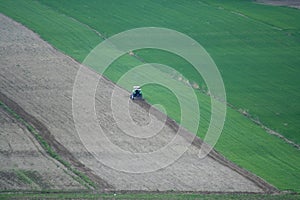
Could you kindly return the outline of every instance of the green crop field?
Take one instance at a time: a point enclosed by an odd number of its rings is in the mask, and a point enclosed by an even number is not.
[[[229,107],[223,132],[216,146],[217,150],[230,160],[261,177],[281,190],[290,190],[300,192],[300,151],[277,137],[270,135],[258,125],[237,111],[239,109],[248,113],[254,119],[300,145],[300,86],[300,10],[282,7],[274,7],[256,4],[250,1],[244,0],[219,1],[215,0],[209,1],[162,1],[158,0],[104,1],[49,1],[45,0],[35,1],[4,1],[0,2],[0,12],[20,22],[30,28],[55,47],[79,61],[82,62],[89,52],[105,38],[126,30],[139,27],[148,27],[152,26],[170,28],[186,34],[199,42],[208,52],[216,63],[224,81],[228,102],[235,108]],[[158,50],[146,49],[134,52],[146,62],[165,64],[174,68],[205,91],[205,83],[195,72],[191,65],[176,55]],[[169,116],[180,122],[180,112],[178,108],[178,103],[170,91],[154,85],[148,85],[143,88],[147,101],[153,104],[164,104]],[[127,54],[118,59],[104,74],[115,82],[132,67],[144,63]],[[196,93],[200,104],[201,116],[200,127],[197,133],[203,139],[210,117],[210,100],[206,94],[197,89]],[[166,90],[163,97],[158,91]],[[124,88],[129,89],[129,85],[123,85]],[[101,33],[101,38],[96,32]],[[188,96],[185,100],[188,104]]]

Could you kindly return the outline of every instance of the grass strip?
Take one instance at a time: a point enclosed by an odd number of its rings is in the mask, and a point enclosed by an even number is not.
[[[213,199],[218,199],[222,200],[233,199],[249,200],[253,199],[276,200],[286,199],[295,200],[300,198],[300,194],[278,194],[274,195],[268,194],[254,194],[232,193],[208,194],[202,193],[204,194],[198,193],[182,193],[164,192],[159,193],[152,192],[146,193],[126,193],[118,192],[101,194],[99,193],[79,192],[75,192],[49,191],[46,190],[38,193],[33,192],[23,193],[17,193],[12,191],[10,192],[0,193],[0,199],[22,198],[26,198],[59,199],[204,199],[208,200]]]

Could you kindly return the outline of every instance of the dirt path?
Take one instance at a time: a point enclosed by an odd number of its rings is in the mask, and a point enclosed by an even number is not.
[[[212,152],[209,157],[201,160],[197,157],[201,143],[200,139],[195,139],[192,146],[174,163],[157,171],[145,173],[129,173],[116,170],[104,164],[89,153],[76,132],[72,114],[72,93],[75,77],[80,65],[70,58],[57,51],[32,32],[23,26],[0,14],[0,52],[1,58],[0,62],[1,70],[0,79],[1,91],[0,100],[5,101],[13,107],[18,114],[22,116],[36,127],[59,154],[86,173],[105,188],[109,190],[144,191],[168,191],[172,190],[179,191],[226,192],[272,192],[277,190],[258,177],[238,167],[225,159],[216,152]],[[115,121],[111,108],[110,96],[114,84],[105,79],[100,79],[101,87],[97,88],[95,99],[95,107],[99,123],[109,140],[128,152],[151,152],[163,147],[171,140],[179,126],[168,118],[166,124],[156,136],[146,139],[133,138],[123,133]],[[131,103],[130,108],[137,124],[144,125],[149,123],[149,112],[150,106],[144,102],[139,104]],[[125,166],[129,161],[123,158],[115,152],[118,159],[107,155],[105,147],[101,145],[92,147],[107,161]],[[125,106],[121,102],[128,102],[128,92],[121,89],[114,99],[119,102],[118,109],[122,110]],[[162,155],[167,158],[183,147],[179,146],[172,151]],[[181,135],[183,140],[192,137],[190,133],[183,131]],[[157,127],[161,124],[160,119],[165,117],[156,112]],[[90,70],[90,78],[100,78],[97,74]],[[146,158],[140,161],[141,166],[152,161]],[[86,119],[85,123],[79,124],[79,126],[86,126],[91,119]],[[94,130],[94,126],[88,126],[87,131]]]

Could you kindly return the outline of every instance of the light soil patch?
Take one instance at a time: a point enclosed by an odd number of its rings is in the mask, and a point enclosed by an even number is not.
[[[19,122],[1,108],[0,109],[0,158],[1,162],[0,164],[1,168],[0,173],[0,190],[18,190],[22,189],[27,190],[56,189],[72,190],[77,189],[86,189],[79,183],[73,179],[76,175],[69,171],[62,165],[51,157],[49,157],[32,135],[26,128],[26,127]]]
[[[265,4],[269,5],[278,6],[286,6],[295,8],[300,9],[300,0],[257,0],[256,2]]]
[[[200,139],[195,139],[192,146],[173,164],[157,171],[146,173],[128,173],[119,171],[106,166],[89,153],[81,141],[76,131],[72,114],[72,94],[75,77],[80,65],[70,58],[59,52],[42,40],[34,33],[23,26],[0,14],[0,52],[1,58],[0,62],[1,70],[0,78],[1,86],[1,97],[12,101],[24,110],[23,115],[30,114],[26,119],[40,131],[46,131],[52,137],[45,137],[63,157],[80,166],[91,176],[102,177],[97,179],[103,181],[102,189],[134,191],[140,190],[151,191],[170,191],[235,192],[271,192],[277,190],[261,179],[231,163],[214,151],[207,157],[203,159],[198,158],[199,149],[201,144]],[[128,136],[119,128],[112,113],[110,100],[112,91],[115,85],[108,80],[101,78],[96,93],[95,99],[97,116],[100,125],[111,142],[123,149],[130,152],[147,152],[154,151],[166,145],[175,135],[178,125],[169,119],[158,134],[148,139],[140,139]],[[144,125],[149,123],[149,111],[150,107],[146,102],[134,103],[130,102],[130,108],[133,119],[137,124]],[[119,93],[115,94],[114,101],[120,102],[117,108],[122,110],[126,106],[121,102],[128,102],[129,94],[126,90],[119,89]],[[105,153],[106,149],[100,145],[93,148],[112,162],[117,162],[121,165],[131,162],[117,155],[118,159],[114,160]],[[181,136],[184,140],[192,135],[184,130]],[[88,78],[99,78],[98,74],[91,71]],[[78,125],[83,127],[91,121],[88,117],[85,122]],[[162,114],[154,112],[157,119],[164,118]],[[146,157],[140,164],[151,163]],[[96,127],[90,126],[86,131],[92,130]],[[51,143],[53,139],[57,143]],[[20,145],[24,144],[19,140]],[[128,120],[124,118],[124,123]],[[178,149],[183,148],[178,145]],[[167,157],[172,155],[162,155]],[[177,152],[176,148],[173,153]]]

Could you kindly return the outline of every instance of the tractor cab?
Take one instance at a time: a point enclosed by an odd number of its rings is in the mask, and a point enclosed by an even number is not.
[[[130,97],[132,100],[139,99],[143,99],[141,87],[139,86],[133,86],[133,89],[131,94]]]

